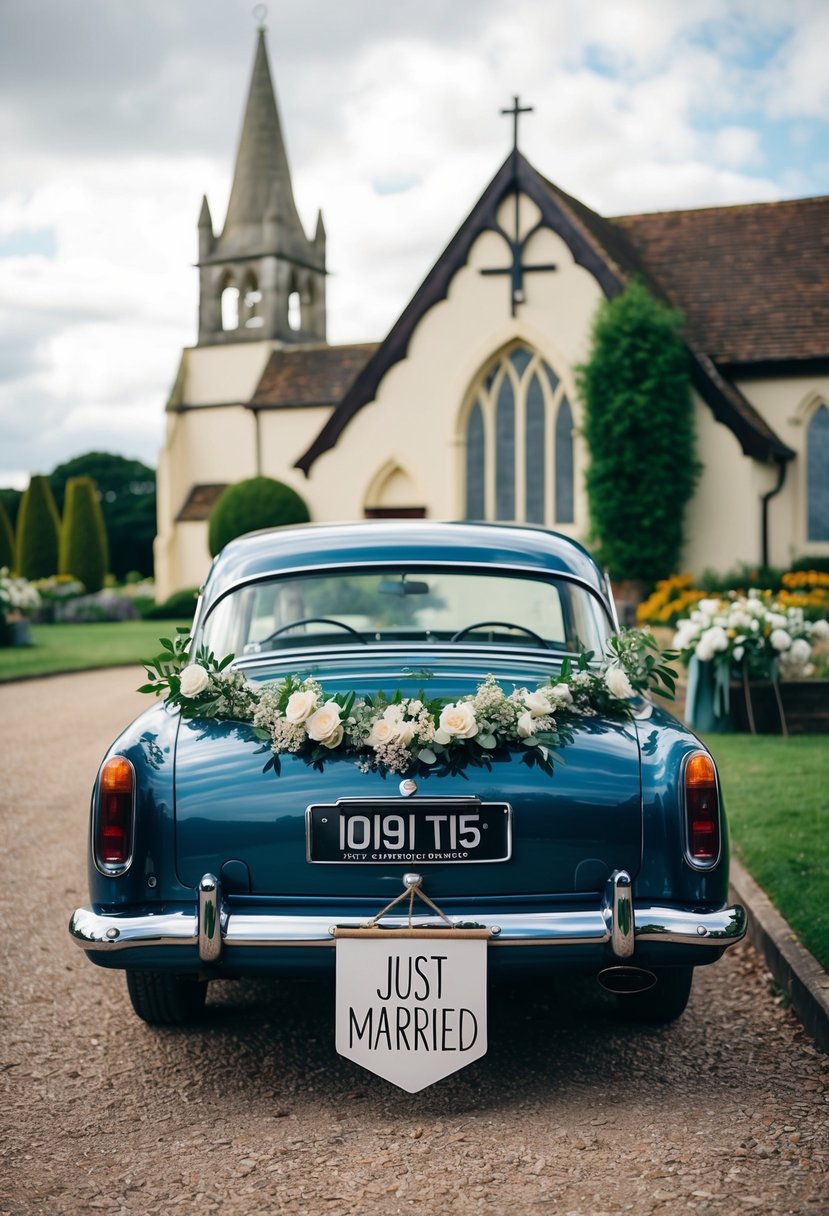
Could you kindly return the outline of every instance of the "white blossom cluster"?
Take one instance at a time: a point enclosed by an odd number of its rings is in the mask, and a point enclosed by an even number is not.
[[[811,622],[806,620],[802,609],[781,605],[757,590],[750,590],[747,595],[731,595],[726,599],[712,598],[701,600],[689,617],[679,621],[673,643],[687,663],[693,655],[702,662],[714,661],[736,666],[744,662],[767,663],[777,659],[790,674],[808,674],[813,639],[829,637],[829,622],[822,620]]]
[[[13,616],[28,616],[40,606],[40,597],[36,588],[27,580],[23,578],[12,576],[7,567],[1,567],[0,572],[0,620]]]

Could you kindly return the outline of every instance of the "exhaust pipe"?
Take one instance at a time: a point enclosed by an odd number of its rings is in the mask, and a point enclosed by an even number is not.
[[[641,968],[630,966],[613,966],[605,969],[598,973],[597,978],[599,984],[606,990],[612,993],[624,995],[644,992],[653,988],[657,982],[657,976],[652,972]]]

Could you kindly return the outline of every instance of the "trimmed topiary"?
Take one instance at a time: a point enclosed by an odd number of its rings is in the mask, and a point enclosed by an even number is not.
[[[20,576],[30,580],[50,577],[57,573],[60,520],[48,478],[41,475],[33,475],[23,496],[17,518],[15,567]]]
[[[684,512],[698,478],[687,350],[680,334],[682,315],[655,300],[641,283],[633,282],[621,295],[600,305],[593,326],[589,364],[578,370],[578,382],[585,409],[584,433],[591,458],[586,478],[592,539],[600,561],[608,567],[613,579],[640,580],[650,584],[675,572],[681,559]]]
[[[88,593],[98,592],[103,587],[108,565],[108,546],[106,532],[95,483],[88,477],[70,478],[66,485],[64,515],[60,533],[59,574],[70,575],[81,582]]]
[[[211,555],[215,556],[228,542],[245,533],[264,528],[309,522],[310,518],[307,506],[299,494],[284,483],[265,477],[254,477],[229,486],[217,501],[210,516],[208,540]]]
[[[15,552],[14,535],[9,518],[2,501],[0,501],[0,569],[5,568],[12,569],[15,564]]]

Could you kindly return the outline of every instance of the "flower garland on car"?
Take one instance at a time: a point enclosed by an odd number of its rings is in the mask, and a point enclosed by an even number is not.
[[[188,630],[179,630],[175,639],[162,639],[163,653],[144,665],[150,681],[138,690],[160,696],[186,718],[248,722],[254,735],[273,753],[265,768],[279,772],[281,754],[300,755],[316,766],[334,755],[354,757],[362,770],[401,774],[418,769],[457,773],[467,765],[488,767],[495,751],[524,749],[524,760],[552,774],[552,751],[571,740],[576,721],[600,715],[630,717],[632,699],[651,690],[673,697],[676,673],[668,664],[676,655],[661,651],[648,630],[630,630],[608,639],[608,654],[597,668],[590,653],[563,662],[559,673],[533,690],[517,686],[508,692],[489,674],[473,693],[456,699],[377,694],[358,697],[354,691],[330,695],[315,678],[293,675],[260,686],[250,683],[241,671],[232,668],[233,654],[219,661],[204,647],[191,655]]]

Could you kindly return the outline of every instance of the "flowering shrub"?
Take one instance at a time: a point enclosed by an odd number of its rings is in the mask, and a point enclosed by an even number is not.
[[[27,579],[13,576],[7,567],[1,567],[0,572],[0,622],[28,617],[40,606],[40,597],[35,587]]]
[[[507,691],[489,674],[472,694],[455,699],[402,696],[399,692],[390,698],[381,692],[359,698],[354,691],[329,695],[315,678],[290,675],[261,687],[250,684],[242,673],[231,668],[232,654],[219,661],[205,648],[190,656],[187,630],[179,630],[176,639],[162,639],[163,653],[145,665],[150,681],[138,690],[160,696],[188,718],[215,718],[249,722],[255,735],[274,753],[265,767],[279,771],[279,755],[300,754],[316,765],[334,753],[353,756],[364,771],[403,773],[421,766],[456,773],[467,765],[486,766],[497,749],[524,749],[526,761],[552,773],[551,751],[569,741],[577,720],[601,715],[628,717],[631,698],[654,689],[673,696],[675,671],[667,664],[673,655],[660,651],[648,631],[630,631],[610,639],[608,655],[596,666],[590,653],[564,661],[561,671],[533,691],[521,686]]]
[[[808,674],[813,640],[829,637],[829,621],[807,621],[802,608],[786,606],[767,592],[752,590],[746,595],[731,594],[726,598],[701,599],[689,617],[679,621],[673,643],[684,663],[689,663],[692,657],[730,667],[743,667],[748,674],[767,677],[774,674],[778,662],[786,675]]]
[[[699,601],[704,598],[706,593],[702,590],[694,587],[691,574],[670,576],[670,578],[658,581],[654,590],[649,597],[637,607],[637,624],[672,626]]]

